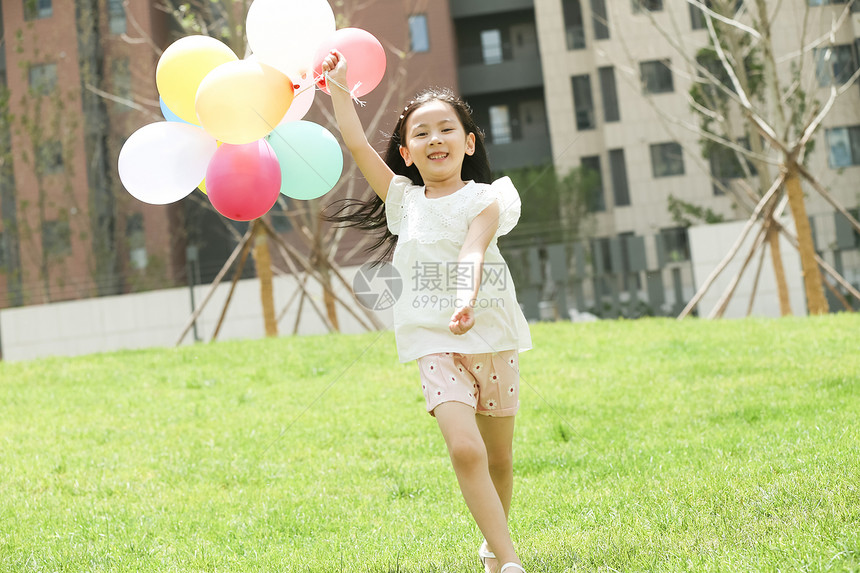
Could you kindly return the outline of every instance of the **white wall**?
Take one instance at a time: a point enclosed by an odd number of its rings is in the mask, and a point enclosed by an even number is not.
[[[0,336],[3,359],[12,361],[51,356],[71,356],[116,350],[174,346],[192,313],[189,287],[7,309],[0,310]],[[217,340],[262,338],[265,334],[260,297],[260,287],[257,278],[238,282]],[[231,285],[226,281],[217,288],[197,321],[198,334],[203,341],[210,341]],[[275,312],[279,315],[298,288],[298,282],[291,276],[274,278]],[[304,302],[298,334],[319,334],[328,331],[309,303]],[[298,295],[278,325],[280,336],[291,335],[298,310]],[[358,333],[366,330],[340,305],[338,311],[341,333]],[[363,316],[362,310],[351,294],[342,287],[336,290],[343,301],[349,301],[357,314]],[[307,287],[318,307],[323,310],[321,288],[309,279]],[[195,300],[198,307],[210,289],[210,285],[195,286]],[[385,327],[391,327],[391,310],[376,315]],[[347,280],[351,281],[358,267],[343,270]],[[194,343],[193,331],[189,331],[182,344]]]
[[[711,273],[727,254],[745,226],[745,220],[725,223],[697,226],[688,229],[694,278],[697,291]],[[701,300],[698,306],[699,316],[707,317],[716,306],[724,291],[737,274],[749,252],[760,227],[758,222],[750,232],[738,253]],[[807,315],[799,253],[781,236],[780,248],[789,290],[790,304],[794,315]],[[778,296],[769,247],[765,255],[751,315],[765,317],[780,317]],[[724,318],[738,318],[746,316],[760,254],[758,250],[743,276],[724,314]],[[794,229],[791,219],[782,219],[781,223],[787,228]]]

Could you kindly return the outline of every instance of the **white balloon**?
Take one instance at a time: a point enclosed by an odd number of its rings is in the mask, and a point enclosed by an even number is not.
[[[334,13],[326,0],[254,0],[249,9],[246,21],[246,34],[250,48],[260,61],[278,69],[296,82],[306,74],[312,74],[315,53],[318,45],[336,30]]]
[[[316,84],[313,80],[312,74],[308,74],[308,77],[299,81],[294,81],[294,98],[284,117],[278,124],[281,125],[288,122],[297,121],[303,119],[310,109],[315,99]]]
[[[137,130],[126,140],[119,154],[118,163],[119,177],[126,190],[137,199],[148,204],[161,205],[175,202],[189,195],[204,179],[209,162],[217,149],[217,142],[200,127],[184,123],[164,121],[146,125]]]

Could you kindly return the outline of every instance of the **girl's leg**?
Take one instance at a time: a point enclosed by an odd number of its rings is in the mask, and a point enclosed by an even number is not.
[[[506,518],[509,516],[513,487],[513,469],[512,446],[515,418],[511,416],[498,418],[480,415],[476,416],[477,425],[487,450],[489,472],[494,486],[502,504]],[[495,571],[499,563],[498,560],[486,559],[486,571]],[[492,551],[492,545],[488,542],[488,550]]]
[[[514,416],[497,418],[480,415],[476,417],[477,425],[487,450],[489,473],[504,509],[506,518],[509,514],[513,489],[513,457],[512,446],[515,420]]]
[[[446,402],[436,407],[434,413],[447,445],[460,488],[469,509],[479,528],[492,548],[500,563],[512,562],[519,563],[508,530],[505,508],[490,475],[487,448],[478,426],[474,409],[470,406],[457,402]]]

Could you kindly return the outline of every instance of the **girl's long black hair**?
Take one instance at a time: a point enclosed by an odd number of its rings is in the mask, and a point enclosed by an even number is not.
[[[492,175],[484,141],[484,135],[472,116],[472,110],[465,101],[446,88],[430,88],[419,93],[403,110],[389,138],[383,159],[395,174],[406,176],[416,185],[424,185],[423,178],[414,164],[408,167],[400,153],[400,148],[405,138],[405,127],[408,119],[415,110],[428,103],[439,101],[449,104],[456,112],[467,134],[475,133],[475,152],[464,157],[461,173],[462,180],[466,181],[473,180],[480,183],[492,183]],[[374,264],[378,264],[389,258],[397,244],[397,235],[392,234],[387,227],[385,209],[385,203],[374,193],[370,200],[350,199],[337,200],[327,207],[322,216],[323,220],[344,226],[377,233],[376,241],[365,251],[370,252],[382,249]]]

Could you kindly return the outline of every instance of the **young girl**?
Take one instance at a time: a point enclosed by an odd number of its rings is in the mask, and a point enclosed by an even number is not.
[[[465,501],[485,539],[478,553],[488,573],[525,573],[511,541],[507,523],[513,488],[512,442],[519,387],[518,351],[531,348],[529,328],[517,302],[510,274],[495,240],[512,229],[520,215],[520,199],[508,177],[490,184],[491,174],[482,135],[465,103],[447,91],[427,91],[407,105],[396,124],[384,160],[369,144],[346,87],[347,62],[341,53],[333,50],[323,63],[337,121],[345,144],[377,197],[368,202],[349,201],[328,219],[367,230],[388,228],[374,247],[385,246],[380,262],[393,250],[393,263],[404,281],[404,290],[394,307],[394,330],[401,362],[417,360],[428,412],[435,417],[443,435]]]

